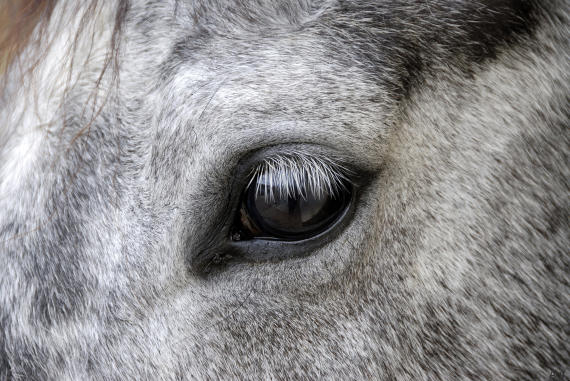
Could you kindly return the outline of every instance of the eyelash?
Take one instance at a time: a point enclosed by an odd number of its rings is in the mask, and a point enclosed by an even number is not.
[[[264,159],[250,174],[250,180],[245,190],[255,185],[257,195],[263,195],[266,201],[273,201],[276,195],[275,190],[280,198],[299,196],[305,199],[309,192],[320,197],[327,195],[335,196],[341,191],[346,189],[347,184],[351,183],[350,179],[353,174],[351,170],[341,163],[321,155],[309,155],[299,152],[283,154]],[[261,181],[256,180],[263,179],[263,186]]]

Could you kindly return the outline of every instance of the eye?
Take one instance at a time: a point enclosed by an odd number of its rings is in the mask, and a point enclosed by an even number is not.
[[[328,230],[341,220],[351,201],[352,187],[347,177],[347,169],[329,160],[301,155],[272,158],[264,161],[254,172],[250,181],[243,193],[239,210],[232,234],[232,240],[236,241],[254,239],[298,241],[312,238]]]

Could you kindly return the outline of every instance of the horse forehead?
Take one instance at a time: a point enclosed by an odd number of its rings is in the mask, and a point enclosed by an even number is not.
[[[175,103],[183,99],[185,106],[177,109],[199,113],[202,122],[209,111],[216,110],[219,120],[227,113],[254,115],[256,110],[263,114],[280,115],[303,114],[308,117],[325,117],[333,111],[346,111],[337,109],[344,104],[380,104],[384,116],[406,93],[406,84],[414,75],[414,63],[420,55],[424,61],[446,61],[446,54],[461,56],[462,52],[475,55],[494,54],[494,45],[503,31],[501,26],[520,16],[514,4],[485,2],[478,12],[473,12],[474,5],[438,0],[423,4],[412,4],[395,0],[369,3],[329,1],[257,1],[254,6],[228,1],[179,1],[168,3],[140,2],[133,29],[127,32],[138,44],[128,62],[153,60],[148,48],[161,51],[160,73],[151,75],[162,89],[159,100],[166,97]],[[453,8],[455,17],[469,22],[446,25],[444,15]],[[427,51],[423,39],[439,39],[438,53]],[[206,123],[195,123],[192,127],[215,131],[216,127]],[[134,76],[141,74],[135,69]],[[416,51],[422,46],[425,51]]]
[[[158,102],[157,107],[177,110],[178,116],[192,122],[191,126],[201,137],[223,132],[228,134],[243,133],[254,134],[269,130],[274,133],[283,128],[292,129],[291,125],[285,122],[295,121],[305,129],[313,126],[315,132],[325,129],[330,133],[358,134],[364,133],[373,113],[381,118],[389,113],[390,106],[394,103],[387,90],[372,81],[368,73],[357,67],[346,67],[319,51],[307,56],[308,47],[296,46],[293,41],[272,42],[256,50],[250,50],[237,56],[229,53],[218,55],[207,53],[196,62],[182,64],[159,92],[159,99],[169,98],[170,102]],[[371,107],[347,111],[347,107],[356,103],[365,104]],[[288,48],[289,52],[283,52],[282,46]]]

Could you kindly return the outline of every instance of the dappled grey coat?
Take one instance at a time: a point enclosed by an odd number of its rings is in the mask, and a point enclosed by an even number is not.
[[[561,380],[569,361],[568,318],[568,238],[569,4],[567,0],[278,0],[60,1],[8,69],[4,79],[0,104],[0,379],[399,379]],[[315,189],[338,178],[348,184],[349,202],[330,230],[299,240],[244,238],[235,226],[243,195],[255,174],[275,161],[271,178],[301,189],[306,178],[315,179]]]

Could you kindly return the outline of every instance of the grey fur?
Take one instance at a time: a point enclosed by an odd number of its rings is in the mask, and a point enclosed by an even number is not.
[[[427,1],[260,0],[168,1],[132,0],[122,27],[117,73],[109,70],[97,81],[104,65],[117,9],[126,2],[101,1],[73,47],[68,44],[79,29],[84,3],[59,2],[48,29],[52,45],[39,66],[20,83],[17,64],[11,69],[0,104],[0,379],[47,379],[445,379],[546,380],[552,372],[565,372],[569,363],[568,198],[569,3],[565,0]],[[239,168],[251,151],[288,147],[337,157],[368,176],[348,226],[322,245],[306,248],[303,256],[271,262],[230,261],[210,273],[195,265],[197,257],[220,257],[228,219],[247,180]],[[30,62],[38,47],[29,46],[19,61]],[[282,252],[289,248],[275,243],[269,249]]]

